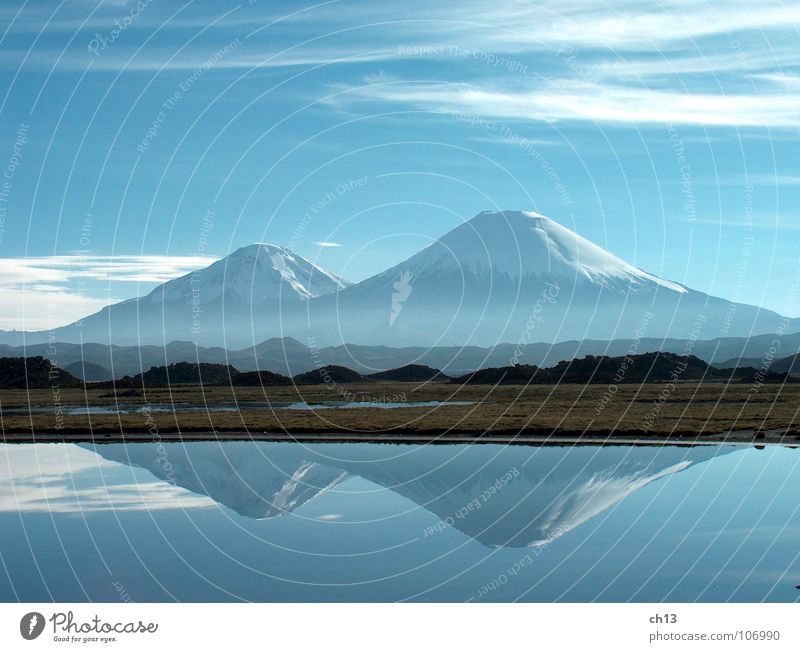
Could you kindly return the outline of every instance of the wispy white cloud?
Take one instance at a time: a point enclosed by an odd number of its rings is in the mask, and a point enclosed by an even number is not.
[[[107,52],[101,52],[101,56],[89,58],[84,50],[70,51],[59,60],[58,69],[64,71],[82,71],[88,68],[90,63],[92,72],[117,72],[123,69],[128,72],[186,73],[200,69],[231,70],[240,74],[242,70],[261,68],[265,70],[292,67],[307,67],[321,65],[332,66],[346,64],[386,61],[397,58],[396,51],[379,50],[373,51],[353,50],[345,52],[335,47],[313,47],[284,51],[267,50],[260,48],[247,50],[239,46],[231,54],[215,57],[216,50],[210,49],[197,49],[174,56],[175,51],[161,46],[148,47],[139,53],[121,46]],[[52,68],[54,61],[53,52],[41,49],[30,52],[6,49],[0,56],[0,65],[15,67],[27,53],[27,66],[48,70]],[[213,57],[213,64],[208,63]]]
[[[541,0],[535,3],[488,3],[484,0],[432,3],[414,0],[395,6],[356,1],[347,3],[323,2],[297,10],[249,4],[230,14],[211,3],[197,2],[163,25],[163,30],[212,24],[219,45],[236,36],[242,43],[213,64],[216,70],[276,69],[293,66],[345,67],[350,80],[352,64],[421,60],[428,78],[427,60],[464,63],[455,74],[436,71],[443,84],[411,84],[349,93],[346,97],[400,103],[447,112],[457,110],[506,119],[557,121],[566,120],[638,124],[670,122],[711,126],[797,128],[800,116],[796,91],[800,88],[800,51],[796,46],[796,30],[800,20],[800,4],[785,2],[661,0],[658,4],[641,0]],[[5,47],[0,64],[16,66],[24,55],[28,66],[50,69],[56,59],[61,70],[85,69],[90,58],[93,71],[142,71],[184,74],[203,65],[214,52],[206,39],[183,48],[183,40],[169,46],[167,39],[149,45],[132,58],[139,42],[131,37],[95,57],[87,57],[85,41],[56,57],[43,42],[31,52]],[[453,46],[460,52],[478,52],[517,57],[526,74],[479,63],[481,58],[451,54]],[[153,4],[137,18],[136,27],[162,26],[166,10]],[[125,13],[126,3],[114,3],[92,17],[91,26]],[[57,29],[91,7],[91,3],[60,12]],[[30,18],[43,20],[50,12],[32,9]]]
[[[535,3],[488,3],[484,0],[435,3],[411,0],[395,6],[361,2],[326,2],[299,10],[280,10],[256,3],[229,13],[210,3],[197,3],[178,13],[153,3],[136,18],[133,28],[147,33],[156,27],[166,30],[213,25],[214,30],[227,30],[242,38],[244,47],[218,64],[220,68],[272,67],[433,57],[442,56],[434,51],[414,55],[414,46],[456,46],[462,49],[521,55],[554,52],[563,47],[615,53],[626,61],[608,64],[625,75],[673,74],[677,71],[704,72],[786,65],[785,57],[798,58],[795,42],[768,38],[773,31],[790,34],[800,20],[800,6],[790,2],[757,3],[740,0],[718,0],[710,4],[683,0],[661,0],[658,4],[641,0],[609,0],[600,4],[589,0],[541,0]],[[156,42],[129,61],[135,46],[118,44],[93,62],[93,70],[118,69],[127,64],[129,70],[159,70],[176,52]],[[79,29],[89,6],[62,9],[47,29],[59,31]],[[124,4],[99,11],[82,28],[90,38],[93,30],[114,27],[113,21],[126,15]],[[166,69],[192,69],[203,63],[212,52],[196,47],[171,60]],[[40,29],[51,12],[27,7],[15,24],[15,29]],[[85,69],[87,61],[84,43],[78,51],[68,53],[60,60],[61,67]],[[51,67],[54,57],[40,46],[28,58],[29,64]],[[4,55],[10,61],[19,62],[20,56],[6,48]],[[745,31],[755,37],[744,42],[736,37]],[[636,61],[637,52],[658,56]],[[706,48],[709,39],[720,40],[714,48]],[[305,43],[297,38],[298,32],[308,37]],[[6,10],[9,21],[17,11]]]
[[[745,178],[745,184],[768,186],[796,186],[800,185],[800,175],[796,174],[789,174],[780,173],[773,175],[750,175]]]
[[[752,76],[756,79],[767,82],[779,88],[786,90],[796,91],[800,90],[800,74],[791,74],[783,72],[778,73],[772,72],[774,73],[763,73]],[[800,58],[800,51],[798,51],[798,58]]]
[[[797,127],[800,104],[793,94],[777,94],[772,95],[691,93],[676,91],[596,84],[588,81],[564,79],[523,87],[494,87],[446,82],[442,83],[407,82],[382,78],[371,78],[366,85],[355,87],[335,98],[338,103],[366,101],[409,105],[435,112],[461,115],[470,114],[495,118],[552,122],[574,120],[632,124],[667,123],[721,126]]]
[[[87,295],[83,292],[51,286],[27,287],[0,287],[0,330],[45,330],[73,322],[89,314],[93,314],[107,305],[116,301],[112,298],[104,299]]]
[[[69,255],[63,256],[17,258],[0,258],[0,329],[41,330],[72,322],[117,301],[109,292],[112,285],[131,283],[147,285],[161,283],[211,264],[216,259],[202,256],[98,256]]]
[[[321,241],[312,243],[320,247],[339,247],[343,246],[339,243],[333,242]]]
[[[554,147],[567,146],[568,143],[554,139],[513,137],[499,134],[494,135],[474,135],[469,138],[470,141],[484,143],[510,145],[517,147],[529,145],[548,147]]]
[[[757,82],[768,82],[772,85],[787,84],[795,79],[792,75],[758,72],[774,69],[776,65],[787,66],[800,65],[800,50],[771,52],[766,47],[749,51],[730,49],[708,53],[698,50],[671,52],[655,51],[649,55],[617,53],[613,58],[606,57],[600,58],[579,53],[569,54],[570,50],[565,50],[562,56],[571,56],[576,65],[583,65],[586,72],[593,79],[610,81],[631,80],[652,81],[661,78],[681,77],[684,82],[690,81],[687,77],[700,74],[708,85],[710,76],[712,85],[722,84],[725,80],[715,77],[732,74],[741,78],[745,85],[758,86]]]
[[[16,258],[0,258],[0,286],[45,283],[67,283],[75,279],[88,279],[100,281],[159,283],[211,264],[216,258],[204,256],[159,256],[155,255],[127,256],[64,255],[60,256]]]
[[[776,221],[774,217],[765,220],[761,219],[756,219],[749,221],[733,219],[698,218],[693,221],[697,224],[718,227],[731,227],[746,230],[765,230],[772,233],[786,231],[800,231],[800,223],[796,216],[788,215],[790,216],[782,216],[780,220]],[[686,223],[685,217],[681,217],[674,220],[676,222]]]
[[[753,5],[737,0],[719,0],[713,3],[700,3],[689,0],[663,0],[657,3],[625,0],[616,0],[600,3],[583,0],[571,2],[546,2],[533,5],[518,3],[487,7],[485,3],[473,2],[472,18],[483,20],[485,24],[503,27],[502,34],[493,37],[519,44],[540,43],[570,43],[585,47],[620,49],[650,49],[665,48],[676,43],[693,43],[707,36],[732,34],[744,31],[753,32],[778,28],[789,29],[800,20],[800,8],[796,4],[764,3]]]
[[[551,48],[555,44],[569,43],[577,47],[592,47],[616,49],[662,49],[678,43],[693,44],[704,37],[777,29],[790,30],[800,19],[800,7],[790,2],[757,3],[740,0],[717,0],[712,3],[702,3],[691,0],[661,0],[657,3],[641,0],[607,0],[601,3],[591,0],[540,0],[535,3],[520,2],[488,3],[483,0],[463,0],[457,3],[446,2],[432,3],[421,0],[410,1],[390,7],[380,3],[351,3],[345,13],[339,3],[332,3],[295,17],[295,21],[309,24],[323,20],[330,31],[334,31],[344,23],[373,27],[385,42],[395,42],[401,35],[406,43],[425,40],[430,43],[460,43],[464,45],[489,45],[493,48],[523,50]]]
[[[777,187],[796,186],[800,185],[800,175],[781,172],[777,172],[770,174],[742,174],[709,178],[705,183],[712,185],[735,186],[770,186]]]
[[[89,0],[58,3],[37,3],[25,2],[22,11],[18,13],[18,5],[24,0],[5,0],[0,7],[0,20],[8,22],[14,19],[13,28],[16,32],[47,33],[72,33],[77,31],[112,30],[117,28],[116,21],[121,23],[129,18],[127,30],[141,29],[149,32],[161,26],[168,20],[168,27],[180,29],[202,28],[223,14],[228,13],[222,25],[229,27],[253,25],[254,17],[252,12],[241,12],[242,5],[233,11],[216,3],[203,3],[195,0],[180,12],[178,4],[151,0],[143,9],[139,9],[139,0],[109,0],[99,3],[95,0]]]

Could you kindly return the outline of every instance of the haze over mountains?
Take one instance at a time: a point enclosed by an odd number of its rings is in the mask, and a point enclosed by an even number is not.
[[[73,324],[49,332],[0,334],[0,342],[14,344],[52,341],[163,345],[178,339],[206,346],[246,347],[273,337],[290,336],[312,347],[348,344],[391,346],[493,346],[502,342],[521,343],[630,339],[634,337],[712,339],[722,334],[737,337],[798,330],[798,320],[789,320],[771,311],[710,296],[658,277],[633,266],[554,221],[533,212],[484,212],[444,235],[441,239],[396,266],[353,285],[285,248],[263,244],[244,247],[204,269],[163,284],[144,297],[112,305]]]
[[[71,374],[88,381],[102,381],[145,372],[152,367],[182,362],[229,364],[242,371],[269,370],[290,376],[313,370],[321,366],[338,365],[351,368],[363,374],[378,373],[408,365],[421,364],[457,376],[482,368],[507,366],[517,354],[517,344],[503,344],[493,347],[396,347],[355,345],[324,347],[313,350],[292,338],[274,338],[243,349],[227,349],[220,347],[199,347],[190,342],[174,341],[166,345],[122,346],[99,344],[76,344],[60,342],[25,346],[0,345],[0,357],[49,356]],[[781,352],[768,361],[764,356],[774,344],[775,335],[762,335],[745,338],[721,338],[694,341],[693,354],[719,368],[749,367],[760,368],[767,362],[772,372],[797,372],[800,368],[796,352],[800,350],[800,333],[781,336]],[[544,367],[552,366],[560,361],[592,355],[624,356],[630,354],[633,341],[620,339],[611,341],[599,340],[566,341],[557,344],[533,343],[526,346],[519,362]],[[673,339],[641,338],[637,346],[638,353],[661,351],[684,354],[686,340]]]

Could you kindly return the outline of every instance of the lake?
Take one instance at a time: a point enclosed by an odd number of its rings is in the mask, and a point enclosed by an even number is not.
[[[362,400],[353,401],[324,401],[309,403],[304,401],[286,402],[274,402],[252,401],[196,403],[190,402],[150,403],[145,405],[130,403],[119,403],[115,405],[65,405],[62,409],[64,416],[87,415],[162,413],[201,412],[245,412],[255,410],[295,410],[314,411],[332,409],[352,409],[369,408],[392,409],[412,407],[436,407],[458,405],[472,405],[472,401],[415,401],[393,402]],[[8,415],[53,414],[53,405],[35,405],[33,406],[6,408],[2,412]]]
[[[788,448],[722,445],[687,447],[326,444],[212,441],[187,443],[85,444],[0,444],[0,600],[7,601],[413,601],[799,601],[800,589],[800,451]]]

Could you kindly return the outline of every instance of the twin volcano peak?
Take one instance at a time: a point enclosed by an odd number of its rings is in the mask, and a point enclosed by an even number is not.
[[[321,346],[352,344],[392,346],[474,345],[491,346],[505,342],[554,342],[631,339],[646,317],[648,338],[716,337],[723,330],[729,336],[749,336],[788,328],[780,315],[760,308],[731,302],[686,288],[639,269],[555,221],[536,212],[498,211],[480,213],[397,265],[353,285],[285,247],[259,242],[241,248],[210,266],[161,285],[145,297],[114,304],[78,322],[55,330],[56,339],[65,342],[157,343],[188,339],[204,345],[246,346],[275,337],[309,338]],[[51,332],[25,333],[25,342],[49,341]],[[16,343],[17,334],[3,340]]]
[[[479,214],[450,231],[438,240],[396,267],[381,273],[377,277],[395,276],[402,271],[412,278],[440,278],[452,273],[477,277],[509,278],[516,281],[528,277],[544,278],[553,277],[574,282],[588,282],[625,290],[630,286],[636,287],[657,285],[680,293],[687,292],[685,287],[650,274],[628,263],[548,217],[533,211],[486,211]],[[264,243],[254,243],[237,250],[211,267],[219,266],[229,285],[242,283],[251,286],[265,276],[278,283],[285,282],[288,291],[306,300],[345,289],[349,283],[285,247]]]

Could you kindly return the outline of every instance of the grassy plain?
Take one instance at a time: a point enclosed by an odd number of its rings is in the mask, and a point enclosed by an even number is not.
[[[268,387],[221,387],[177,386],[148,390],[140,396],[117,396],[108,390],[62,390],[0,391],[0,413],[2,429],[9,441],[48,433],[69,436],[112,436],[119,438],[138,433],[184,433],[212,437],[217,433],[253,433],[339,434],[380,433],[424,439],[441,435],[559,437],[574,439],[593,437],[652,439],[688,438],[779,441],[792,444],[800,440],[800,384],[754,386],[721,382],[627,385],[497,386],[371,382],[363,384]],[[279,406],[295,402],[366,401],[373,400],[404,404],[428,401],[445,402],[438,406],[412,406],[387,409],[372,407],[316,410],[270,409],[265,401]],[[114,407],[115,402],[143,408],[159,404],[196,405],[190,411],[151,411],[129,414],[67,414],[71,408],[89,405]],[[214,411],[203,408],[236,401],[242,410]],[[455,401],[468,402],[462,405],[446,404]]]

